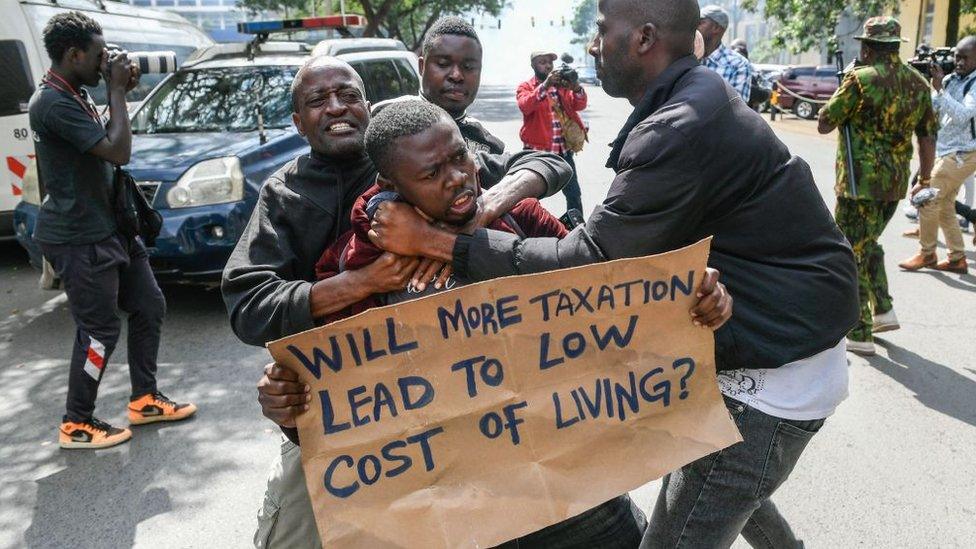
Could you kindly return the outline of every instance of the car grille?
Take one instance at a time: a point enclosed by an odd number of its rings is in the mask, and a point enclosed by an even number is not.
[[[160,182],[156,181],[142,181],[136,183],[140,191],[146,199],[149,204],[152,205],[160,185]]]

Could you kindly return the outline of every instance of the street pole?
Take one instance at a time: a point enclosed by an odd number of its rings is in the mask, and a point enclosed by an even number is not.
[[[845,161],[847,169],[849,188],[852,198],[857,198],[858,195],[857,190],[856,177],[854,169],[854,161],[852,151],[852,146],[851,129],[849,124],[846,123],[840,128],[845,142],[846,150]],[[837,69],[837,76],[839,84],[843,84],[845,66],[843,58],[843,51],[838,48],[834,53]]]

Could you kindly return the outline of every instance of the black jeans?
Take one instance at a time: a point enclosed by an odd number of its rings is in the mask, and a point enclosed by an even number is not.
[[[571,548],[634,549],[638,547],[647,524],[645,516],[627,495],[622,495],[578,515],[523,537],[504,543],[495,549],[567,549]]]
[[[577,175],[577,171],[574,159],[574,153],[568,151],[560,155],[570,166],[572,170],[572,177],[562,190],[567,202],[567,210],[572,209],[576,209],[583,213],[583,207],[581,199],[581,189]]]
[[[726,404],[743,438],[742,442],[704,457],[666,476],[640,549],[661,548],[729,548],[740,533],[753,548],[782,549],[803,547],[770,498],[789,476],[807,444],[823,424],[824,420],[796,421],[777,418],[726,397]]]
[[[118,341],[121,325],[119,311],[128,313],[128,337],[127,346],[132,396],[136,397],[156,391],[157,358],[161,328],[166,306],[164,297],[150,268],[146,250],[140,239],[132,240],[115,233],[109,238],[93,244],[80,245],[40,243],[41,250],[61,279],[77,329],[70,365],[65,419],[76,422],[88,420],[93,416],[98,387],[108,361]]]
[[[955,201],[955,209],[956,213],[964,218],[970,222],[976,224],[976,209],[970,207],[966,205],[959,201]]]

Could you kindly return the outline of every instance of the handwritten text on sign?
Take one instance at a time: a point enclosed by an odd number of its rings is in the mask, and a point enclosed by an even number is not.
[[[312,411],[299,418],[303,462],[320,532],[325,546],[482,547],[500,543],[570,517],[739,439],[715,386],[712,334],[692,325],[689,313],[708,253],[707,240],[692,247],[662,255],[487,282],[384,308],[268,345],[275,359],[299,372],[315,393]]]

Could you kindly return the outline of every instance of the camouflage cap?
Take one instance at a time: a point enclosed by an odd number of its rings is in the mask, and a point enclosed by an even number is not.
[[[876,16],[868,19],[864,25],[864,31],[862,35],[853,37],[858,40],[883,43],[895,43],[906,42],[908,41],[900,36],[901,28],[900,24],[896,18],[889,16]]]

